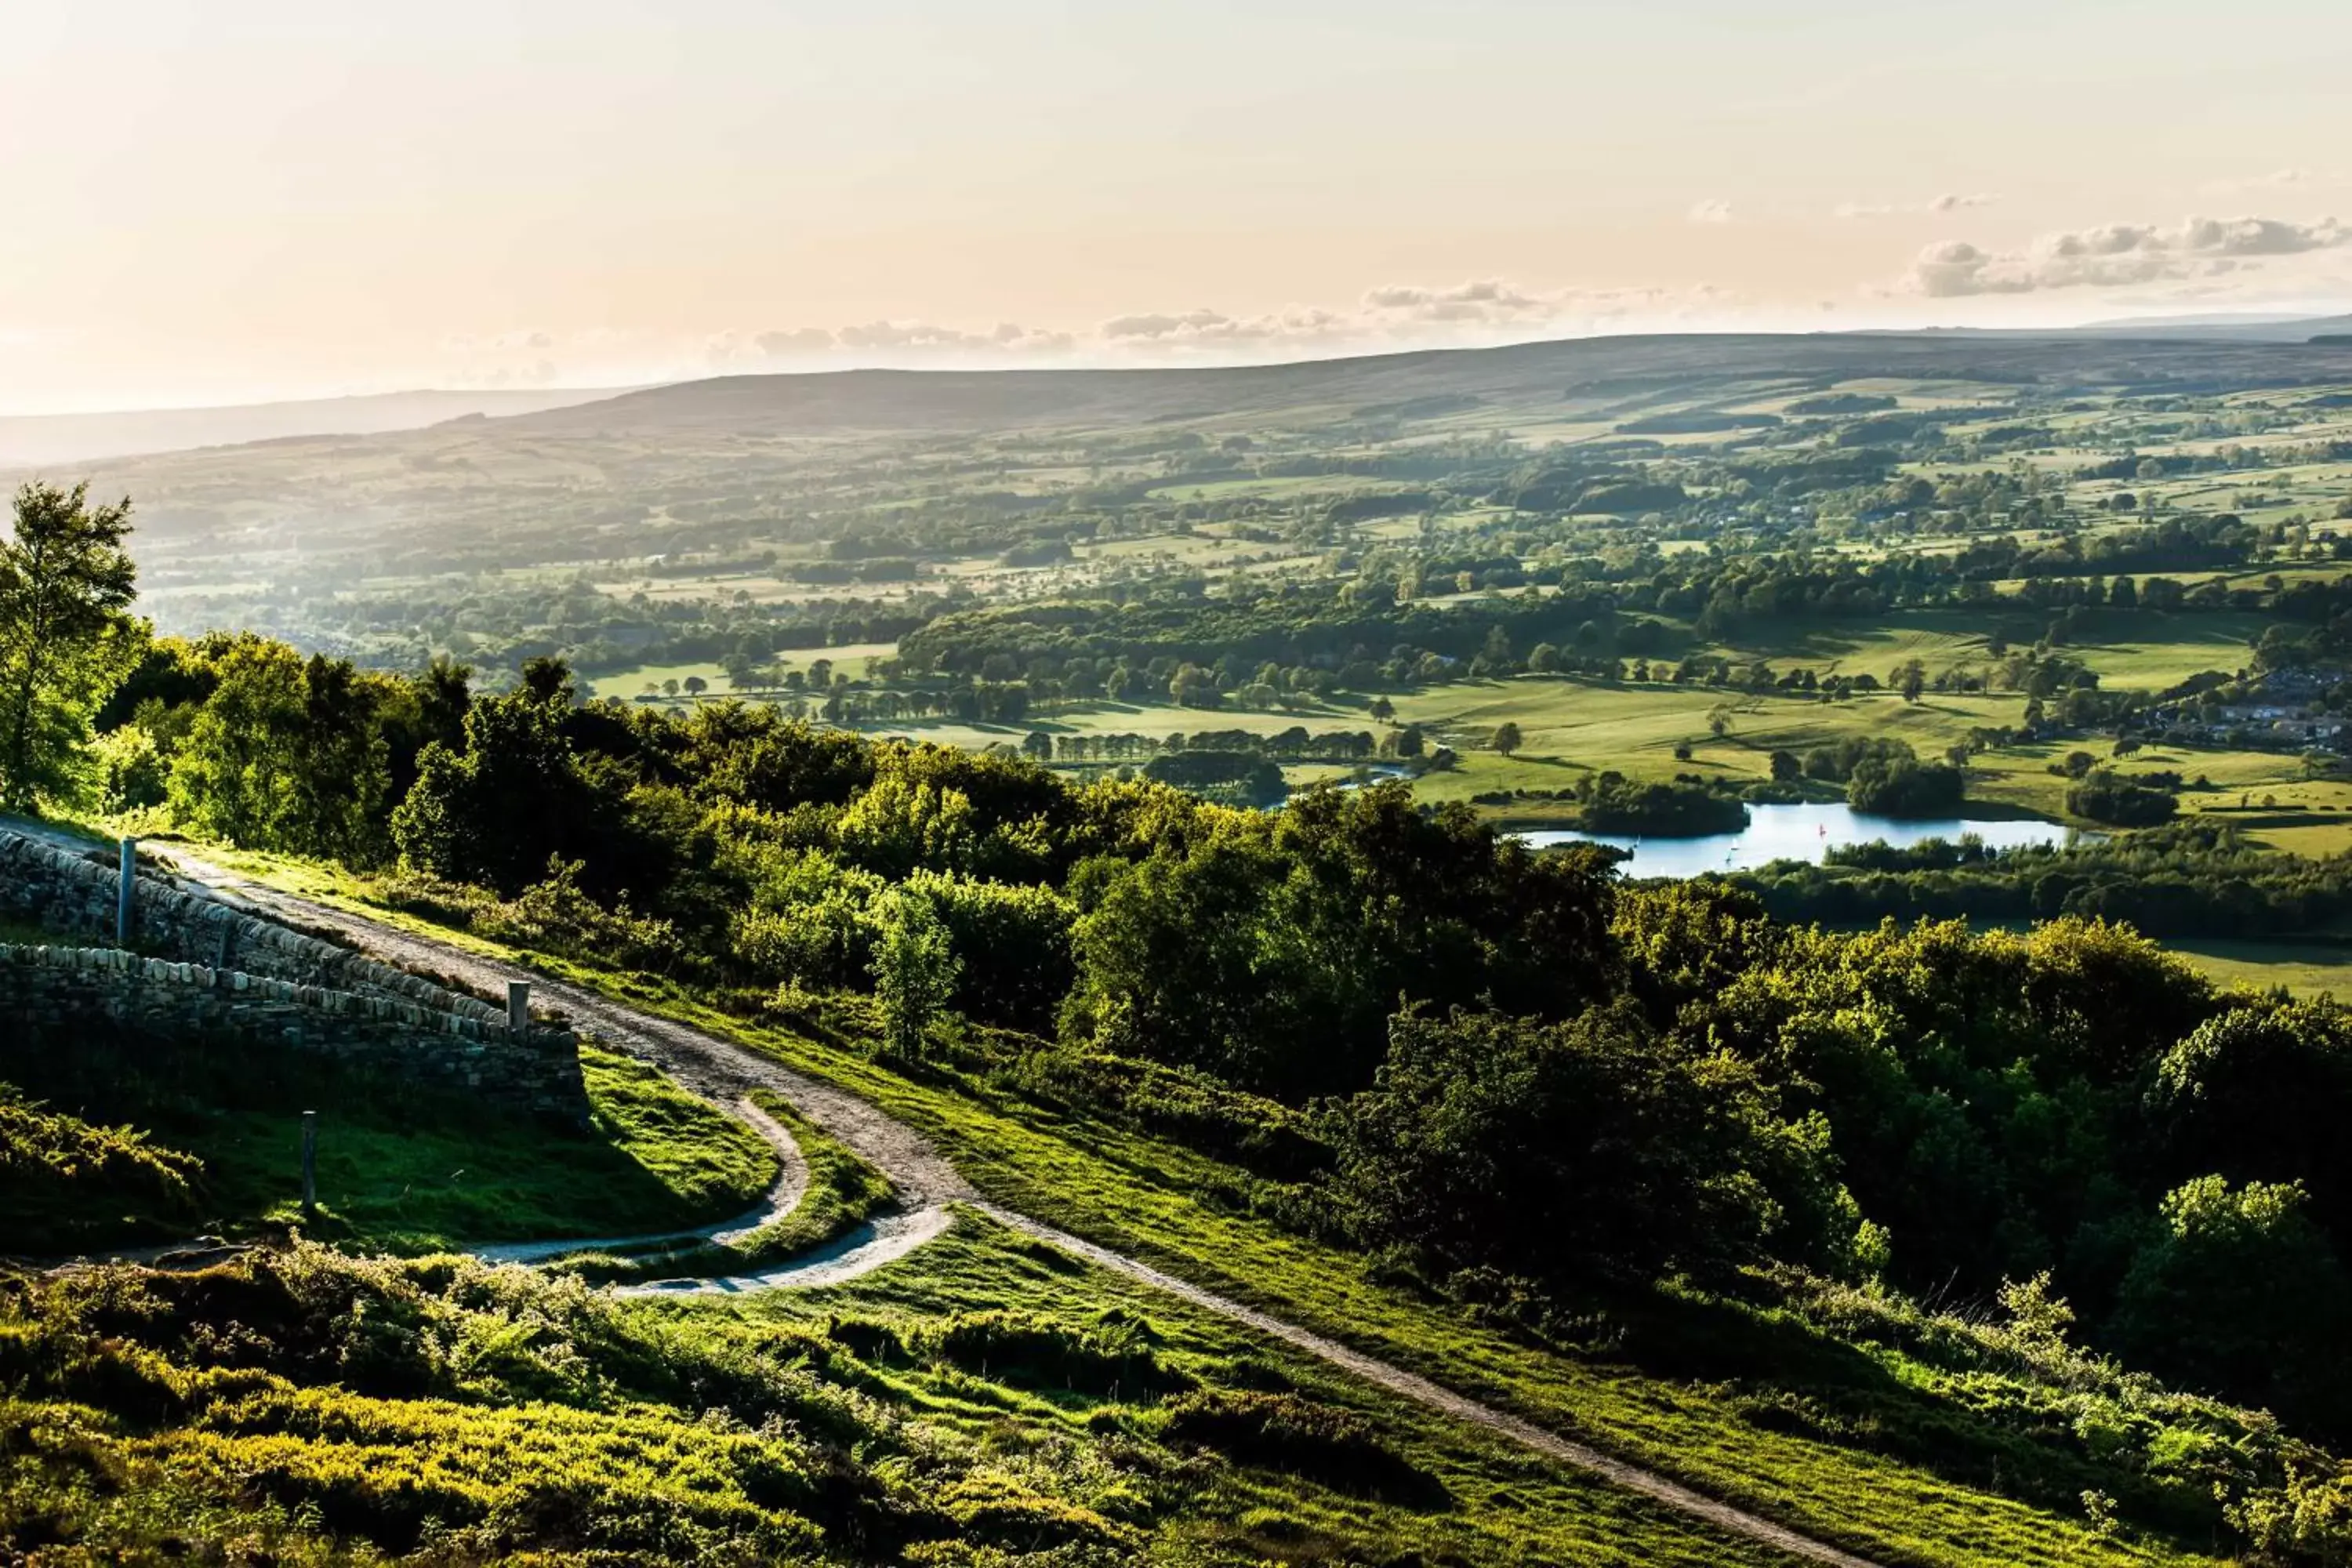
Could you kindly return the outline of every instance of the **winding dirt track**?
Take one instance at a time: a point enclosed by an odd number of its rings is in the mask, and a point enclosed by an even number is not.
[[[1873,1562],[1696,1491],[1654,1471],[1622,1461],[1354,1349],[983,1199],[922,1136],[857,1097],[737,1045],[570,984],[385,926],[364,917],[276,891],[176,847],[145,846],[144,850],[205,892],[299,926],[333,931],[375,958],[500,998],[509,980],[530,980],[535,1001],[567,1015],[606,1044],[658,1065],[696,1092],[720,1103],[742,1102],[754,1088],[780,1094],[808,1118],[883,1171],[898,1186],[903,1211],[770,1271],[735,1278],[669,1282],[631,1288],[645,1294],[720,1293],[838,1283],[905,1256],[952,1225],[951,1205],[961,1205],[1108,1269],[1145,1282],[1206,1310],[1236,1321],[1449,1417],[1486,1428],[1734,1536],[1834,1568],[1881,1568]],[[583,1247],[574,1240],[507,1251],[510,1257],[551,1255]],[[760,1213],[797,1200],[795,1189],[772,1194]],[[791,1142],[782,1128],[760,1117],[763,1133]],[[50,832],[52,840],[86,850],[88,842]],[[792,1186],[795,1150],[779,1188]],[[17,831],[42,832],[38,825],[11,823]]]

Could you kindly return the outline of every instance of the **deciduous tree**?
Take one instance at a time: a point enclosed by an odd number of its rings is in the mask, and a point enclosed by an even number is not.
[[[13,536],[0,543],[0,805],[22,812],[74,793],[78,763],[89,738],[89,719],[110,692],[136,666],[144,640],[144,626],[128,614],[135,595],[136,570],[125,545],[130,528],[131,501],[91,508],[83,484],[68,490],[36,480],[16,493]]]

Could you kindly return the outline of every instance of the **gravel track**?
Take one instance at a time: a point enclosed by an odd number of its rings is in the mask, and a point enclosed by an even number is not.
[[[502,999],[509,980],[529,980],[535,1004],[562,1012],[610,1047],[655,1063],[694,1091],[719,1103],[741,1102],[754,1088],[773,1091],[885,1173],[898,1187],[903,1209],[774,1269],[733,1278],[664,1282],[625,1288],[638,1295],[732,1294],[767,1289],[838,1284],[907,1256],[953,1224],[952,1204],[966,1205],[1009,1227],[1282,1342],[1407,1400],[1504,1436],[1728,1534],[1832,1568],[1881,1568],[1880,1564],[1694,1490],[1661,1474],[1599,1451],[1338,1342],[981,1198],[929,1141],[866,1101],[737,1045],[565,983],[383,925],[362,916],[277,891],[174,846],[142,846],[147,853],[211,895],[301,927],[332,931],[373,957]],[[87,842],[50,832],[53,840],[87,849]],[[547,1243],[555,1253],[592,1244]],[[38,825],[9,823],[17,831],[42,832]]]
[[[808,1165],[791,1132],[746,1097],[737,1101],[731,1110],[764,1139],[779,1156],[780,1173],[756,1207],[737,1217],[703,1227],[629,1236],[484,1245],[471,1249],[475,1255],[491,1262],[537,1263],[580,1252],[632,1250],[668,1243],[686,1245],[705,1242],[726,1246],[743,1240],[760,1229],[788,1215],[801,1202],[807,1185]]]

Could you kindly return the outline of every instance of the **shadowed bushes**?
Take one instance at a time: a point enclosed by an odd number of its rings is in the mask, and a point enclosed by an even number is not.
[[[1157,1335],[1144,1321],[1120,1313],[1108,1313],[1084,1328],[1023,1311],[992,1310],[960,1314],[929,1329],[913,1342],[911,1348],[985,1376],[1103,1398],[1148,1398],[1190,1385],[1187,1376],[1161,1364],[1156,1352]]]

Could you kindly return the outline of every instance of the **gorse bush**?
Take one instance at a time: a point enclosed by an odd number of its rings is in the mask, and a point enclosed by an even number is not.
[[[1289,1391],[1205,1390],[1176,1396],[1166,1406],[1166,1433],[1172,1440],[1214,1449],[1242,1462],[1307,1477],[1337,1489],[1430,1505],[1433,1482],[1380,1440],[1367,1417]]]
[[[204,1168],[194,1157],[157,1144],[134,1128],[97,1126],[29,1100],[15,1086],[0,1081],[0,1206],[10,1215],[6,1246],[34,1251],[64,1250],[95,1238],[119,1240],[125,1211],[163,1217],[191,1215]]]
[[[1187,1385],[1189,1380],[1161,1366],[1153,1351],[1155,1336],[1147,1322],[1114,1316],[1080,1328],[1027,1312],[992,1310],[957,1315],[929,1328],[914,1342],[912,1348],[985,1375],[1102,1397],[1141,1398]]]
[[[583,863],[551,856],[544,879],[527,887],[511,900],[492,902],[472,910],[470,928],[488,938],[566,957],[589,958],[627,968],[655,971],[669,970],[682,954],[676,931],[667,921],[640,917],[631,912],[626,893],[620,894],[616,909],[606,909],[586,894],[581,884]]]
[[[1196,1449],[1362,1491],[1403,1474],[1366,1417],[1297,1395],[1240,1415],[1189,1405],[1174,1438],[1155,1408],[1200,1387],[1149,1321],[1071,1279],[1060,1284],[1097,1302],[1066,1315],[1032,1310],[895,1311],[890,1321],[771,1311],[680,1312],[672,1303],[618,1300],[572,1281],[454,1258],[365,1263],[302,1245],[185,1275],[116,1267],[0,1283],[0,1541],[78,1554],[216,1561],[263,1548],[286,1562],[551,1560],[585,1562],[1070,1564],[1156,1561],[1154,1540],[1207,1531],[1230,1500],[1228,1465]],[[997,1256],[983,1244],[957,1255],[984,1270]]]
[[[893,1415],[829,1371],[857,1378],[843,1350],[814,1328],[713,1333],[621,1306],[574,1283],[454,1259],[366,1264],[304,1247],[191,1275],[158,1276],[122,1268],[6,1284],[0,1295],[0,1374],[25,1397],[67,1401],[94,1413],[81,1441],[110,1468],[139,1463],[142,1487],[267,1511],[394,1553],[433,1542],[469,1557],[538,1551],[693,1563],[848,1555],[880,1561],[912,1541],[957,1532],[957,1512],[854,1461],[851,1450],[895,1451],[902,1443]],[[11,1451],[63,1458],[51,1423],[20,1404],[0,1412]],[[1086,1365],[1141,1367],[1149,1353],[1118,1351],[1108,1329],[1087,1340]],[[110,1505],[84,1496],[74,1532],[104,1538]],[[74,1511],[69,1489],[50,1489],[46,1507]],[[1038,1330],[1011,1341],[1030,1348],[1060,1342]],[[31,1506],[27,1493],[0,1491],[0,1508]]]

